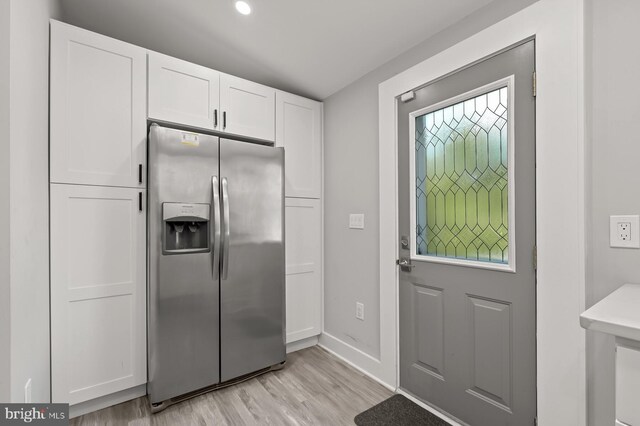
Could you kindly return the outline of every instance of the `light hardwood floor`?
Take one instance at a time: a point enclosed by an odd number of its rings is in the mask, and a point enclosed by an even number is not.
[[[319,347],[313,347],[287,355],[287,364],[283,370],[268,373],[243,383],[215,391],[172,406],[157,414],[150,414],[148,400],[144,397],[72,419],[70,424],[74,426],[83,425],[260,425],[353,425],[354,416],[391,396],[392,392]]]

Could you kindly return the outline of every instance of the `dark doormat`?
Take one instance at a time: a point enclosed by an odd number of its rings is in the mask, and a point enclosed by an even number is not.
[[[433,426],[452,426],[447,422],[419,406],[402,395],[397,394],[357,415],[354,419],[355,424],[359,426],[412,426],[416,425]]]

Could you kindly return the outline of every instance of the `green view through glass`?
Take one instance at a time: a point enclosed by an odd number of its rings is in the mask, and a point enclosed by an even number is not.
[[[447,257],[504,264],[508,263],[509,240],[508,227],[508,88],[504,87],[422,115],[415,118],[416,229],[416,254],[421,255]]]

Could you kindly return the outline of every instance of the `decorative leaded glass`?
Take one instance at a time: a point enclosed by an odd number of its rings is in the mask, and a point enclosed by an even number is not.
[[[506,264],[508,260],[508,158],[507,154],[508,132],[508,88],[504,87],[428,113],[415,118],[416,234],[416,250],[418,255],[427,255]]]

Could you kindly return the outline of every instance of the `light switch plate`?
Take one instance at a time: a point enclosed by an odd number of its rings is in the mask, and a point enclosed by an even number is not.
[[[640,215],[615,215],[610,217],[610,247],[629,248],[640,248]]]
[[[349,228],[354,229],[364,229],[364,214],[350,214],[349,219]]]

